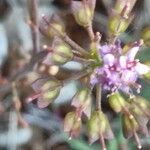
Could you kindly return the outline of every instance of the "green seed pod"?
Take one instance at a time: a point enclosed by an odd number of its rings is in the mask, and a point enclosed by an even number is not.
[[[71,47],[68,45],[64,43],[64,44],[59,45],[55,47],[55,52],[52,57],[53,61],[57,64],[63,64],[72,59],[73,55],[73,53],[71,51]]]
[[[130,110],[137,122],[139,126],[139,131],[143,134],[147,136],[148,134],[147,124],[149,119],[147,114],[149,113],[144,110],[140,108],[142,107],[139,107],[135,101],[135,99],[133,102],[133,100],[130,102],[131,108]]]
[[[150,27],[145,27],[147,28],[144,28],[141,34],[141,38],[143,39],[145,44],[149,47],[150,47]]]
[[[116,112],[117,112],[117,113],[122,111],[122,108],[126,106],[127,104],[124,98],[117,92],[115,93],[113,93],[113,94],[109,96],[109,103],[112,109]]]
[[[136,0],[134,0],[130,1],[130,4],[128,0],[117,0],[115,5],[114,9],[116,13],[121,14],[123,10],[124,11],[126,11],[123,13],[126,13],[124,14],[128,16],[132,9],[135,4]]]
[[[90,117],[91,113],[91,101],[92,99],[90,90],[87,88],[82,88],[74,97],[72,101],[72,105],[78,109],[79,110],[80,108],[80,112],[82,112],[88,117]]]
[[[92,143],[99,139],[99,126],[100,126],[99,122],[98,115],[97,111],[93,112],[93,114],[91,116],[90,120],[88,122],[88,134],[90,141],[90,143]]]
[[[41,98],[40,96],[37,103],[40,108],[44,108],[45,107],[54,101],[58,96],[60,92],[61,88],[61,83],[59,81],[55,80],[47,80],[49,81],[45,82],[41,88],[42,93]]]
[[[91,116],[91,117],[88,122],[88,134],[90,141],[90,143],[92,143],[96,141],[98,138],[99,140],[99,136],[100,134],[102,135],[107,139],[113,138],[113,134],[110,127],[109,122],[105,114],[101,111],[94,111],[92,115]]]
[[[32,83],[32,87],[36,93],[27,100],[31,101],[37,98],[38,98],[37,105],[38,103],[38,107],[42,108],[46,107],[52,102],[56,99],[60,92],[61,86],[61,82],[54,78],[40,78],[38,79]]]
[[[150,72],[147,73],[143,75],[145,79],[150,80]]]
[[[75,14],[75,18],[78,24],[82,25],[80,26],[85,26],[85,27],[89,25],[91,22],[92,18],[92,14],[89,8],[90,7],[86,7],[86,10],[85,8],[81,8],[77,14],[76,16]]]
[[[41,29],[47,37],[52,38],[53,38],[53,37],[58,35],[58,32],[62,34],[66,33],[65,32],[65,27],[63,23],[63,22],[58,15],[55,14],[54,13],[50,19],[46,18],[46,16],[43,16],[44,23],[46,23],[47,25],[46,27],[45,24],[43,25],[41,25]],[[40,23],[43,24],[43,22]]]
[[[134,104],[135,102],[137,106],[140,106],[138,107],[142,109],[142,110],[148,114],[150,114],[150,102],[142,97],[136,97]]]
[[[77,137],[79,135],[80,131],[82,125],[81,118],[78,118],[76,114],[76,112],[71,112],[67,114],[64,120],[64,130],[65,132],[69,132],[70,134],[70,138],[75,137]]]
[[[85,4],[82,2],[76,1],[72,1],[71,6],[73,14],[77,23],[82,26],[86,27],[90,25],[92,21],[93,17],[93,8],[88,5],[88,3],[85,3]]]
[[[46,35],[50,38],[54,38],[53,37],[58,35],[57,31],[58,32],[63,34],[64,32],[64,27],[60,24],[55,23],[51,23],[52,27],[48,27],[47,32],[48,30],[47,34],[49,35]]]
[[[55,37],[53,43],[52,48],[52,52],[49,53],[43,62],[44,64],[51,65],[61,65],[67,62],[72,60],[73,56],[72,50],[70,46],[66,43],[62,41],[62,40],[57,37]]]
[[[145,74],[144,73],[143,77],[148,80],[150,80],[150,72],[149,72]],[[146,61],[145,63],[144,61],[144,64],[150,67],[150,61]]]
[[[136,120],[135,119],[135,118],[130,119],[128,115],[124,114],[122,116],[122,121],[123,133],[125,138],[129,138],[133,136],[133,132],[138,130],[139,128],[139,126]]]
[[[113,35],[117,35],[124,32],[127,28],[129,25],[130,21],[128,19],[124,19],[119,16],[116,16],[112,17],[109,19],[108,26],[109,33]]]

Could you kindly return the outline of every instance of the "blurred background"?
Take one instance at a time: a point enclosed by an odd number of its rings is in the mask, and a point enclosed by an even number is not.
[[[61,91],[60,95],[53,104],[43,109],[39,109],[35,102],[27,104],[24,99],[31,93],[31,89],[27,83],[37,75],[31,71],[29,76],[21,78],[16,88],[19,94],[19,103],[18,101],[14,103],[12,99],[13,92],[11,92],[9,83],[12,79],[17,71],[27,65],[31,56],[31,52],[33,47],[31,29],[28,22],[29,16],[29,0],[0,0],[0,150],[99,150],[101,145],[97,142],[90,146],[87,139],[85,120],[81,133],[81,135],[78,139],[68,140],[68,136],[63,131],[63,119],[66,113],[67,113],[73,109],[70,105],[72,98],[80,85],[77,81],[73,81],[66,85]],[[137,0],[133,12],[135,14],[135,18],[125,33],[120,36],[121,40],[125,43],[131,42],[141,38],[145,38],[145,45],[142,51],[136,56],[143,61],[150,61],[150,0]],[[53,14],[58,14],[61,16],[62,20],[66,27],[68,35],[75,41],[82,46],[86,48],[89,40],[86,31],[76,23],[70,11],[70,0],[37,0],[38,4],[38,17],[39,21],[43,13],[50,17]],[[103,93],[103,109],[107,114],[116,137],[116,138],[110,141],[107,141],[108,150],[132,150],[136,149],[135,143],[131,140],[129,141],[124,139],[122,133],[121,128],[120,117],[111,111],[105,99],[105,93]],[[93,23],[94,31],[100,31],[102,35],[102,42],[107,42],[107,26],[108,16],[110,9],[114,4],[115,0],[97,0],[95,13]],[[150,100],[150,82],[141,80],[143,81],[139,81],[143,86],[142,91],[140,94],[147,99]],[[70,62],[62,66],[67,75],[68,70],[76,71],[82,68],[81,64],[73,62]],[[150,150],[150,138],[142,138],[143,150]],[[42,35],[40,35],[40,48],[44,43],[49,44],[52,39],[47,39]],[[19,111],[14,110],[14,104],[17,106],[15,108],[19,107]]]

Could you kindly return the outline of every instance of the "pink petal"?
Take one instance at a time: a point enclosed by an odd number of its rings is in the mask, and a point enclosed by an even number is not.
[[[121,78],[123,82],[127,83],[131,82],[135,82],[137,78],[137,76],[136,72],[128,70],[126,70],[122,73],[122,77]]]
[[[115,59],[114,55],[110,54],[106,54],[103,59],[106,66],[107,65],[111,66],[115,63]]]
[[[127,58],[126,56],[121,56],[119,60],[120,67],[124,69],[126,68],[126,64]]]
[[[104,54],[110,53],[111,51],[110,47],[108,45],[104,45],[99,47],[101,53]]]
[[[148,73],[150,71],[150,67],[146,65],[139,63],[138,62],[135,68],[135,70],[139,73],[137,74],[141,74],[140,75]]]
[[[128,93],[129,93],[130,89],[130,87],[126,85],[125,86],[124,84],[120,86],[120,88],[123,92]]]
[[[91,85],[96,85],[94,84],[98,83],[98,79],[93,75],[92,77],[91,75],[90,82]]]
[[[139,50],[139,48],[141,47],[137,46],[130,49],[130,50],[127,54],[127,55],[129,61],[133,61],[136,55]]]

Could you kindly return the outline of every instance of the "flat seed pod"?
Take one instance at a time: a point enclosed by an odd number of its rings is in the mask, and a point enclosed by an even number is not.
[[[89,118],[87,130],[88,132],[89,140],[91,144],[95,142],[95,141],[99,139],[99,126],[100,126],[97,115],[97,112],[93,112],[90,119]]]
[[[139,125],[135,118],[130,119],[128,115],[124,114],[122,116],[122,122],[123,134],[125,138],[131,138],[133,135],[134,129],[136,132],[139,128]]]
[[[100,138],[99,135],[103,135],[104,137],[104,138],[108,139],[112,139],[113,137],[113,133],[110,127],[109,122],[105,114],[101,111],[95,111],[91,116],[91,117],[88,122],[88,134],[90,139],[90,143],[92,143],[99,139]]]
[[[70,134],[70,138],[75,137],[77,137],[79,135],[80,131],[82,125],[81,118],[79,118],[76,116],[76,112],[70,112],[65,116],[64,123],[64,130],[65,132],[69,132]]]
[[[130,21],[126,19],[122,19],[121,21],[121,17],[117,16],[119,17],[116,16],[111,18],[110,17],[108,24],[108,28],[110,33],[114,35],[124,32],[127,28],[130,22]]]
[[[117,92],[109,96],[109,101],[108,101],[111,107],[114,111],[118,113],[118,112],[122,111],[122,108],[126,106],[126,102],[122,96]]]
[[[78,92],[77,93],[74,97],[72,101],[72,106],[76,107],[77,109],[81,109],[80,111],[82,112],[89,118],[91,114],[91,101],[92,99],[90,90],[88,88],[84,88],[82,89]]]
[[[44,64],[51,65],[60,65],[64,64],[69,61],[72,60],[73,56],[72,50],[70,46],[66,43],[62,41],[62,40],[57,37],[55,37],[53,43],[52,47],[53,51],[49,53],[43,62]]]
[[[149,48],[150,46],[150,27],[145,27],[147,28],[144,28],[142,33],[141,34],[142,39],[144,40],[144,44],[146,44]]]
[[[38,100],[38,102],[37,103],[39,108],[43,108],[46,107],[52,102],[56,99],[60,92],[60,87],[55,88],[57,89],[46,91],[48,92],[44,92]]]
[[[61,89],[61,85],[60,81],[59,81],[54,78],[39,78],[41,79],[37,79],[32,85],[32,87],[37,93],[34,94],[39,96],[38,97],[36,96],[31,96],[37,98],[38,98],[38,102],[37,103],[40,108],[43,108],[47,106],[56,99],[59,94]],[[34,99],[35,98],[31,99],[34,100]]]
[[[49,79],[47,78],[40,78],[36,80],[32,83],[32,85],[31,86],[35,92],[41,92],[41,88],[44,83]]]
[[[83,2],[76,1],[72,1],[71,6],[72,11],[76,21],[79,25],[86,27],[91,23],[93,16],[93,10],[94,8],[89,6],[90,3],[89,2],[88,2],[85,4],[83,4]],[[93,4],[95,3],[91,3],[92,4]]]
[[[65,27],[62,20],[60,18],[57,14],[54,14],[50,17],[52,18],[49,18],[45,16],[43,16],[43,19],[40,23],[41,32],[45,33],[43,34],[45,35],[49,38],[53,38],[54,36],[58,35],[58,32],[62,34],[66,33],[65,32]]]

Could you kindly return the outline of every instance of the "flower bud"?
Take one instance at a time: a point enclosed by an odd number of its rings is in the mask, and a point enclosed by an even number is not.
[[[60,39],[57,37],[55,37],[53,43],[50,53],[48,54],[43,62],[44,64],[51,65],[60,65],[65,63],[69,61],[73,58],[73,54],[71,48],[68,44],[64,42]],[[47,46],[46,48],[48,50],[49,50]]]
[[[122,111],[123,107],[125,107],[127,104],[124,98],[117,92],[114,93],[109,96],[109,103],[112,109],[116,112],[117,112],[117,113]]]
[[[76,21],[79,25],[86,27],[90,25],[92,21],[93,17],[94,9],[94,7],[90,6],[90,3],[93,5],[95,4],[90,2],[92,0],[88,0],[87,2],[73,1],[72,0],[71,7],[72,11]]]
[[[91,116],[90,120],[88,122],[88,135],[90,139],[90,143],[92,143],[96,141],[96,140],[100,138],[100,134],[101,135],[105,136],[103,137],[107,139],[113,138],[113,134],[110,127],[109,122],[105,114],[101,111],[94,111],[92,115]]]
[[[72,103],[73,106],[77,108],[80,112],[81,114],[83,111],[86,116],[87,114],[87,117],[90,117],[91,113],[91,98],[92,100],[91,95],[91,93],[89,89],[88,88],[84,88],[80,90],[74,97]]]
[[[64,130],[65,132],[69,132],[70,134],[70,138],[73,138],[71,137],[75,138],[79,135],[80,131],[82,125],[81,118],[79,118],[76,114],[76,112],[70,112],[65,116],[64,123]]]

